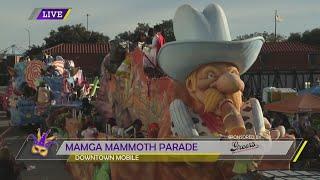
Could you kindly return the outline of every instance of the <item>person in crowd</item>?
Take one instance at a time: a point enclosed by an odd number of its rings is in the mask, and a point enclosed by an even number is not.
[[[52,63],[54,59],[50,54],[44,53],[44,62],[48,65]]]
[[[301,132],[299,122],[300,121],[296,118],[295,118],[292,124],[293,128],[295,131],[297,135],[296,137],[301,137]]]
[[[156,52],[157,55],[160,49],[165,43],[166,42],[164,37],[162,33],[162,29],[160,25],[156,25],[154,28],[154,35],[152,43],[152,48],[155,48]]]
[[[80,99],[81,98],[81,94],[83,93],[81,93],[82,87],[80,83],[79,84],[79,80],[77,77],[75,80],[75,87],[74,91],[76,96],[76,99]]]
[[[1,137],[0,140],[0,174],[1,179],[12,180],[22,179],[21,178],[21,171],[27,169],[24,163],[22,162],[19,163],[15,161],[15,159],[9,149],[4,143],[4,141]]]
[[[279,118],[272,118],[272,127],[277,127],[281,125],[282,124],[282,120]]]
[[[276,127],[280,126],[280,125],[285,127],[285,129],[289,129],[292,128],[287,117],[287,116],[284,115],[280,113],[277,113],[273,115],[272,127]]]
[[[164,75],[162,71],[158,68],[158,66],[156,58],[158,53],[160,49],[165,43],[166,42],[164,37],[162,33],[162,30],[160,25],[156,25],[153,30],[151,27],[148,32],[148,36],[146,40],[147,45],[146,46],[147,51],[144,51],[145,55],[144,59],[143,60],[144,70],[148,77],[155,78],[160,77]]]
[[[85,138],[86,139],[94,138],[97,137],[98,133],[98,131],[94,124],[92,120],[92,117],[89,116],[85,118],[89,120],[87,120],[88,122],[86,124],[86,129],[85,129],[81,132],[81,136]]]
[[[27,56],[24,61],[26,62],[30,62],[31,60],[32,59],[28,56]]]
[[[87,115],[91,114],[91,113],[93,106],[90,102],[88,98],[83,98],[82,101],[82,105],[81,109],[83,113],[83,114]]]
[[[288,129],[286,132],[290,135],[292,135],[297,138],[298,136],[298,135],[295,129]]]
[[[138,39],[137,44],[138,42],[137,46],[143,51],[144,51],[146,45],[147,37],[146,33],[145,33],[141,31],[138,33]]]
[[[311,120],[308,116],[304,116],[303,119],[304,119],[303,123],[304,122],[303,124],[304,128],[312,127],[311,126]]]
[[[165,39],[162,33],[162,30],[160,25],[156,25],[153,30],[149,30],[148,35],[149,37],[153,36],[151,44],[147,46],[152,50],[150,50],[149,59],[150,59],[153,66],[157,66],[157,63],[156,58],[158,53],[160,49],[165,43]]]
[[[63,57],[61,56],[56,56],[56,59],[54,60],[59,61],[64,61]]]
[[[146,44],[151,45],[152,44],[152,40],[154,35],[154,29],[153,28],[149,28],[148,31],[147,35]]]
[[[306,146],[302,152],[300,159],[301,163],[301,166],[304,168],[311,168],[312,166],[311,164],[316,161],[319,160],[320,160],[320,140],[318,136],[317,137],[317,132],[314,128],[310,127],[307,127],[303,132],[302,137],[303,139],[308,141],[307,145]]]
[[[301,136],[305,134],[307,130],[311,127],[311,124],[309,118],[306,114],[302,114],[299,116],[298,123],[298,129],[300,132],[300,134]]]
[[[282,124],[280,125],[282,125],[286,128],[284,129],[288,129],[292,128],[292,127],[287,116],[281,113],[280,115],[279,113],[279,115],[282,120]]]
[[[154,70],[156,63],[156,49],[154,44],[153,46],[153,42],[157,42],[152,40],[155,39],[155,35],[154,30],[153,28],[149,28],[148,33],[148,35],[145,40],[145,46],[143,49],[144,55],[143,59],[143,63],[144,69],[147,74],[150,72],[154,71]]]

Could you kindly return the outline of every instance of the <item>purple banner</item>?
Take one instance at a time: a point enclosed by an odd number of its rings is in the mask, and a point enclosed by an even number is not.
[[[66,16],[68,12],[71,9],[69,8],[42,8],[37,18],[35,19],[40,20],[63,20]]]

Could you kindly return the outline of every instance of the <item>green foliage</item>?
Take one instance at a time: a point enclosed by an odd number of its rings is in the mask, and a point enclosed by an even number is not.
[[[85,27],[81,24],[78,24],[74,25],[69,25],[61,26],[56,30],[51,30],[48,37],[44,38],[45,43],[44,47],[48,48],[62,43],[106,43],[109,41],[109,37],[102,34],[102,33],[91,31],[87,31]]]
[[[38,45],[33,45],[23,54],[26,56],[28,56],[32,59],[36,58],[37,56],[41,56],[42,54],[43,47]]]
[[[290,35],[287,40],[290,42],[302,42],[302,38],[301,33],[290,33]]]
[[[175,38],[173,28],[173,21],[171,20],[163,20],[162,23],[158,24],[159,25],[160,25],[163,31],[166,41],[167,42],[175,41]]]
[[[58,27],[57,30],[51,30],[48,36],[44,38],[45,43],[41,45],[34,45],[24,54],[31,57],[40,56],[42,55],[42,50],[46,48],[49,48],[62,43],[108,43],[109,41],[109,37],[104,35],[101,33],[93,31],[87,31],[85,27],[81,24],[78,24],[74,25],[67,25]]]
[[[149,24],[145,23],[138,23],[137,26],[133,32],[129,31],[126,31],[122,33],[120,33],[114,38],[117,40],[121,39],[122,40],[134,42],[137,42],[139,38],[139,32],[147,33],[150,27]],[[175,39],[173,29],[173,24],[172,20],[163,20],[162,23],[156,24],[159,25],[160,25],[162,29],[167,42],[174,41]]]
[[[147,23],[138,23],[137,26],[133,32],[130,31],[126,31],[122,33],[119,33],[115,38],[116,40],[120,40],[120,39],[125,41],[136,42],[139,40],[139,34],[140,32],[147,33],[150,27]]]
[[[288,39],[288,41],[295,42],[300,42],[312,45],[320,46],[320,28],[315,28],[310,31],[308,30],[301,34],[302,33],[291,33]]]

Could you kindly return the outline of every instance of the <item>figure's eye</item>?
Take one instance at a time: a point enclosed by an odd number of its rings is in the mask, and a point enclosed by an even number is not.
[[[39,152],[39,148],[36,146],[35,145],[35,149],[38,153]]]
[[[238,71],[234,69],[235,70],[231,70],[230,73],[234,74],[239,75],[239,72]]]
[[[215,78],[215,74],[213,72],[209,72],[207,77],[209,78],[207,79],[214,79]]]

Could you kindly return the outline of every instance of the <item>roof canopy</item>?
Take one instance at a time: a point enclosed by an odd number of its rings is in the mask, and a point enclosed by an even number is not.
[[[268,104],[265,105],[264,108],[266,110],[278,112],[289,113],[293,113],[314,112],[320,112],[320,97],[310,94],[303,94],[305,95],[301,95],[297,96],[287,99],[281,101]]]
[[[284,41],[286,42],[268,42],[264,43],[260,52],[260,54],[266,54],[275,53],[279,54],[288,53],[301,53],[312,54],[316,54],[320,53],[320,49],[318,47],[302,43],[298,42],[290,42]]]
[[[62,44],[57,45],[47,49],[43,50],[44,53],[47,53],[52,55],[55,54],[108,54],[109,52],[109,44],[105,43],[69,43],[71,44],[66,43],[62,43]]]

